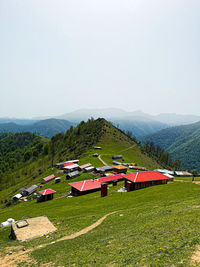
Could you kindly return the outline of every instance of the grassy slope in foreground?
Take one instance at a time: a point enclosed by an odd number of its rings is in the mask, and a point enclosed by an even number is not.
[[[200,213],[199,186],[188,182],[183,183],[179,182],[176,182],[166,185],[157,186],[124,194],[117,193],[115,187],[109,189],[109,196],[105,198],[100,198],[100,192],[84,196],[70,199],[64,198],[38,204],[29,202],[5,209],[0,211],[0,219],[1,221],[9,217],[20,218],[25,214],[32,217],[42,215],[46,215],[57,227],[58,231],[47,238],[43,237],[23,244],[28,249],[43,243],[49,243],[63,236],[68,235],[80,230],[94,222],[104,215],[113,211],[118,211],[117,213],[109,216],[100,226],[88,233],[72,240],[64,241],[34,251],[30,254],[38,262],[38,266],[48,262],[54,263],[56,267],[70,265],[81,266],[104,266],[108,264],[119,266],[132,266],[138,264],[138,266],[171,266],[173,265],[188,266],[192,254],[196,245],[200,243],[200,226],[199,221]],[[8,228],[0,229],[0,241],[6,240],[10,230]],[[13,241],[11,246],[17,245],[18,241]],[[2,250],[10,244],[4,244]]]

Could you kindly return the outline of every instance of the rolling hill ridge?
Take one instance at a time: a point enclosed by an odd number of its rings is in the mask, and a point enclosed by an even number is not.
[[[8,133],[6,132],[12,133],[25,132],[29,132],[44,136],[50,138],[58,133],[64,133],[72,126],[73,126],[77,125],[73,123],[66,120],[61,120],[52,118],[52,119],[41,120],[33,123],[32,124],[24,125],[17,124],[16,122],[0,123],[0,133]]]
[[[147,136],[143,138],[143,142],[150,141],[154,142],[155,144],[160,146],[168,151],[172,156],[174,158],[180,159],[182,163],[182,167],[186,169],[196,169],[200,172],[200,161],[199,157],[200,153],[200,122],[197,123],[186,125],[168,128]]]

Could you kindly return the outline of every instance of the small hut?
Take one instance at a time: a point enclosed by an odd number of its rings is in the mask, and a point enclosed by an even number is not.
[[[113,170],[115,171],[113,172],[120,173],[126,173],[128,169],[126,166],[120,165],[115,165],[117,166],[114,166]]]
[[[24,196],[28,196],[34,193],[37,189],[37,185],[33,185],[25,189],[23,188],[21,189],[23,197]]]
[[[57,177],[53,174],[51,175],[50,175],[42,179],[42,183],[46,183],[51,181],[55,178]]]
[[[54,196],[54,192],[55,193],[57,192],[51,189],[46,189],[44,190],[39,192],[40,196],[38,196],[37,201],[37,202],[41,202],[45,201],[52,200]]]
[[[66,176],[67,181],[68,179],[72,179],[77,177],[81,175],[80,174],[78,171],[73,171],[75,172],[68,173]]]

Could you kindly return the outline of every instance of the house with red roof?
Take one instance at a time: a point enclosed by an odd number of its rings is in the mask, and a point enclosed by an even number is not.
[[[53,174],[51,175],[50,175],[42,179],[42,183],[46,183],[49,182],[55,178],[57,177]]]
[[[95,179],[97,181],[101,183],[102,184],[106,184],[104,183],[108,184],[112,183],[113,185],[117,185],[117,182],[125,180],[124,179],[124,178],[122,174],[116,174],[118,175],[114,175],[106,177],[99,178]]]
[[[37,202],[41,202],[45,201],[52,200],[54,196],[55,195],[53,194],[57,192],[51,189],[46,189],[44,190],[39,192],[40,196],[37,198]]]
[[[170,178],[158,172],[154,171],[149,171],[151,172],[141,172],[124,175],[123,176],[125,180],[125,186],[127,190],[127,192],[131,191],[148,187],[156,185],[167,184],[167,183],[170,179]]]
[[[101,188],[101,183],[95,180],[85,180],[77,182],[71,183],[68,184],[72,187],[71,188],[72,195],[77,196],[83,195],[94,192],[99,191]]]

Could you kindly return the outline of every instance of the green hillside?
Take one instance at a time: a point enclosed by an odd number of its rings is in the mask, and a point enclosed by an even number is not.
[[[99,167],[103,165],[99,159],[93,157],[94,151],[93,146],[98,145],[103,148],[101,152],[103,158],[108,164],[112,164],[111,156],[117,154],[122,154],[125,162],[134,162],[138,165],[142,165],[151,170],[161,167],[156,161],[156,160],[143,153],[140,146],[121,131],[113,126],[104,119],[98,119],[80,123],[77,128],[69,130],[64,134],[58,134],[49,141],[38,137],[37,141],[37,145],[33,144],[24,150],[21,150],[21,158],[17,163],[10,160],[15,157],[18,150],[1,156],[2,165],[0,165],[1,176],[0,183],[1,190],[7,188],[6,194],[0,194],[0,200],[9,202],[12,196],[17,193],[20,187],[26,187],[32,184],[40,183],[42,177],[44,177],[52,173],[56,173],[56,169],[52,168],[56,162],[79,158],[81,163],[90,163],[97,167]],[[11,135],[10,133],[9,138],[13,137],[31,135],[33,134],[19,134]],[[0,141],[9,145],[5,138]]]
[[[200,162],[199,158],[200,152],[200,122],[188,125],[173,127],[163,130],[151,135],[146,136],[142,141],[151,141],[165,149],[171,154],[174,159],[180,159],[182,163],[182,167],[186,169],[196,169],[200,172]]]

